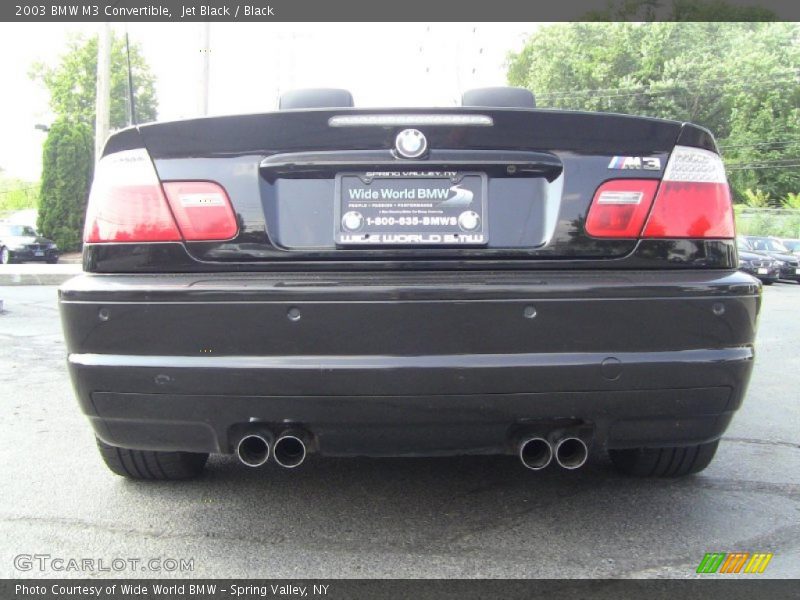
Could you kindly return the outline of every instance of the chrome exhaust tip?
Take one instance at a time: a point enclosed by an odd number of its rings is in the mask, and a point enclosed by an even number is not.
[[[258,434],[247,434],[241,438],[236,448],[236,454],[242,464],[251,467],[259,467],[263,465],[268,461],[270,454],[270,442],[265,436]]]
[[[275,441],[273,454],[276,463],[285,468],[295,468],[301,465],[305,460],[307,453],[306,443],[302,434],[290,433],[282,435]]]
[[[559,440],[555,447],[555,456],[557,464],[565,469],[572,470],[582,467],[586,462],[588,458],[588,448],[585,442],[579,438],[575,437],[566,437]]]
[[[553,450],[551,444],[543,438],[539,437],[532,437],[524,440],[520,443],[518,452],[520,460],[525,467],[532,470],[541,470],[548,466],[552,460],[553,456]]]

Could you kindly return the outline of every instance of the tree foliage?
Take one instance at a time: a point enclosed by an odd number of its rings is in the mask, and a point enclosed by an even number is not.
[[[43,158],[43,172],[39,202],[38,229],[45,236],[55,241],[61,249],[66,251],[78,249],[80,245],[87,200],[94,167],[93,132],[86,122],[63,118],[56,121],[51,127],[44,145]]]
[[[800,168],[788,166],[800,164],[800,25],[793,23],[681,23],[661,22],[653,23],[583,23],[557,24],[539,29],[520,52],[509,57],[508,83],[529,88],[536,94],[538,106],[644,115],[697,123],[710,129],[720,143],[736,198],[742,200],[746,189],[760,189],[776,201],[800,189]],[[649,4],[632,0],[631,6]]]
[[[70,39],[67,52],[62,56],[59,64],[53,68],[40,63],[33,64],[31,76],[45,85],[50,94],[50,104],[57,117],[66,117],[74,121],[82,121],[94,128],[96,91],[98,37],[77,36]],[[117,129],[129,124],[129,102],[127,56],[124,37],[115,36],[112,31],[110,79],[110,128]],[[155,90],[155,79],[137,44],[131,43],[130,48],[131,71],[133,76],[136,117],[138,122],[153,121],[157,116],[157,102]]]
[[[50,93],[50,105],[56,116],[56,121],[51,127],[43,150],[43,170],[39,199],[38,227],[42,234],[54,240],[64,251],[80,248],[86,203],[93,172],[98,37],[77,36],[70,39],[67,50],[54,68],[38,63],[31,68],[31,76],[43,83]],[[112,35],[110,79],[110,126],[113,131],[129,124],[129,91],[127,53],[124,38]],[[137,45],[131,43],[130,56],[137,122],[156,120],[157,112],[155,79]]]
[[[0,219],[4,217],[6,213],[38,207],[38,203],[39,183],[25,181],[15,178],[8,178],[3,176],[2,169],[0,167]]]
[[[800,210],[800,193],[789,193],[782,201],[783,207],[787,209],[796,210]]]

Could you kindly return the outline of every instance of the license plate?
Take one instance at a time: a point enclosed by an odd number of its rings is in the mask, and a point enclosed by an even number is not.
[[[34,251],[34,256],[37,257],[43,257],[44,255],[44,251],[38,250],[36,251]]]
[[[796,274],[800,275],[800,268],[796,268],[795,270],[795,274]]]
[[[768,269],[766,268],[758,268],[757,273],[760,274],[764,275],[768,274]]]
[[[488,241],[487,214],[487,179],[484,173],[430,172],[375,172],[338,174],[336,181],[336,204],[334,234],[336,243],[340,245],[468,246],[485,245]]]

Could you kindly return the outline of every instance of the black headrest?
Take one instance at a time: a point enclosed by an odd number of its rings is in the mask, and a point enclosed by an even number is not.
[[[353,107],[354,105],[352,94],[348,90],[332,88],[309,88],[305,89],[291,90],[281,94],[279,102],[279,109],[325,108],[332,108]]]
[[[474,89],[464,92],[462,96],[462,106],[485,107],[504,107],[527,108],[535,108],[535,100],[534,95],[529,89],[514,87],[489,87]]]

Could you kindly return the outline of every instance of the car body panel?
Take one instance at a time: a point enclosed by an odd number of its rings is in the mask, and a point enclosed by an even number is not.
[[[145,149],[159,181],[214,181],[225,188],[238,223],[233,239],[203,242],[105,242],[84,244],[84,275],[64,284],[58,298],[77,398],[101,441],[126,448],[231,453],[245,433],[256,428],[276,436],[289,428],[307,432],[309,449],[325,455],[410,456],[513,452],[520,433],[572,427],[595,449],[697,445],[719,439],[742,401],[753,365],[755,332],[761,300],[761,282],[739,270],[735,239],[614,239],[589,236],[584,225],[598,187],[609,180],[642,181],[654,195],[676,145],[696,148],[712,160],[717,147],[709,131],[688,123],[610,114],[474,107],[460,108],[295,110],[144,125],[111,136],[103,154]],[[488,238],[481,246],[350,246],[336,243],[337,183],[341,177],[444,177],[456,180],[463,174],[480,175],[487,191]],[[401,158],[393,142],[407,125],[385,125],[399,116],[427,136],[428,151],[418,159]]]
[[[716,145],[708,131],[688,123],[623,115],[532,109],[453,108],[341,109],[288,110],[284,111],[149,124],[119,132],[109,139],[104,154],[146,147],[161,181],[212,180],[224,186],[238,218],[238,234],[232,240],[171,245],[86,244],[84,269],[91,272],[180,271],[272,270],[287,262],[305,270],[406,268],[403,262],[436,269],[482,261],[476,269],[508,268],[522,261],[560,262],[559,268],[600,268],[599,260],[626,262],[609,268],[643,268],[647,260],[667,258],[671,266],[735,268],[735,254],[727,240],[672,240],[598,239],[585,234],[584,221],[597,186],[610,179],[660,179],[673,146],[678,143],[715,151]],[[335,186],[337,173],[383,170],[480,170],[488,173],[489,203],[489,239],[485,247],[340,247],[334,242]],[[330,126],[335,117],[387,117],[398,114],[413,117],[485,116],[492,120],[492,126],[418,126],[428,138],[429,152],[422,160],[399,160],[392,149],[399,126]],[[655,158],[658,169],[626,168],[615,158]]]
[[[509,451],[509,432],[543,419],[564,418],[592,424],[597,447],[626,447],[650,443],[687,444],[717,438],[740,403],[752,368],[754,338],[761,290],[754,278],[736,271],[624,272],[581,272],[569,273],[452,273],[339,274],[321,279],[306,273],[185,276],[86,275],[68,282],[60,291],[60,305],[70,357],[69,366],[81,405],[106,443],[146,448],[230,452],[242,425],[254,420],[278,430],[290,423],[313,431],[318,452],[334,455],[451,454]]]

